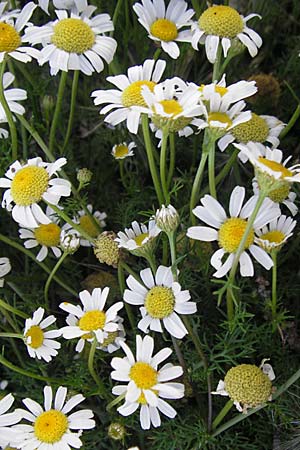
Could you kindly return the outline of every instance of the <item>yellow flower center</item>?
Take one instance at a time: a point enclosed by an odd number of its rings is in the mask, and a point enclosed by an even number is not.
[[[266,240],[270,242],[271,243],[279,244],[285,239],[285,235],[281,231],[275,230],[274,230],[261,235],[259,239]]]
[[[225,388],[232,400],[242,403],[244,405],[255,407],[267,401],[271,395],[272,389],[272,385],[270,380],[267,375],[263,373],[261,369],[254,365],[246,364],[242,364],[229,370],[226,375],[224,380],[225,384]]]
[[[287,182],[282,182],[280,187],[271,191],[268,195],[269,198],[273,201],[277,203],[281,203],[282,202],[288,197],[290,190],[290,184]]]
[[[167,287],[161,286],[156,286],[151,288],[147,294],[145,300],[145,307],[150,316],[158,319],[162,319],[168,316],[173,312],[175,304],[175,298],[172,289]]]
[[[223,86],[216,85],[215,88],[215,92],[221,95],[222,96],[224,96],[228,91],[229,90],[225,87],[221,87]],[[202,93],[205,86],[205,84],[201,84],[198,89]]]
[[[42,346],[44,339],[44,333],[40,327],[36,325],[34,325],[28,330],[25,336],[27,338],[30,338],[29,343],[27,339],[27,344],[31,346],[32,348],[36,349]]]
[[[51,39],[52,42],[56,47],[69,53],[74,53],[81,54],[90,49],[91,49],[94,44],[95,40],[95,35],[90,26],[81,19],[73,18],[68,18],[60,20],[53,28],[54,33]]]
[[[238,248],[247,226],[247,222],[245,219],[237,218],[229,218],[222,224],[219,230],[218,237],[219,246],[227,252],[232,253],[236,252]],[[254,230],[252,229],[247,238],[245,245],[245,249],[250,247],[254,241]]]
[[[11,183],[11,194],[13,199],[16,204],[23,206],[28,206],[41,200],[44,193],[48,189],[49,176],[45,168],[41,167],[33,166],[29,166],[19,170],[14,177]]]
[[[158,373],[157,372],[152,366],[147,363],[141,362],[136,362],[131,368],[129,373],[129,377],[133,380],[138,388],[143,389],[149,389],[155,385],[157,384],[157,377]]]
[[[34,234],[35,238],[40,245],[43,245],[49,247],[53,247],[58,245],[60,241],[60,237],[61,229],[57,224],[51,223],[49,224],[42,224],[37,228],[34,230]]]
[[[81,330],[87,331],[91,331],[99,329],[103,329],[106,320],[106,316],[105,312],[98,310],[92,310],[87,312],[80,318],[80,319],[78,324]]]
[[[122,158],[128,155],[129,151],[127,146],[122,144],[120,144],[115,147],[114,154],[115,158]]]
[[[250,141],[257,142],[261,142],[261,143],[265,142],[269,134],[269,127],[266,121],[261,117],[253,113],[252,112],[251,119],[248,121],[240,124],[236,126],[232,129],[232,133],[238,142],[244,142],[246,143]]]
[[[52,444],[60,441],[62,437],[68,429],[68,420],[65,414],[60,411],[53,409],[44,412],[38,416],[34,424],[34,433],[37,439],[44,443]]]
[[[286,167],[279,163],[278,162],[269,160],[263,157],[259,157],[258,160],[259,162],[269,168],[275,172],[281,172],[281,176],[280,178],[290,177],[293,176],[293,172],[287,169]]]
[[[160,101],[160,103],[163,107],[164,111],[166,114],[170,114],[173,117],[181,113],[182,113],[183,109],[182,107],[177,100],[172,99],[170,100],[164,100]]]
[[[149,237],[149,233],[143,233],[139,235],[134,238],[134,240],[139,247],[142,246],[144,240]]]
[[[124,107],[139,106],[146,106],[146,104],[144,100],[141,92],[143,86],[148,86],[148,87],[152,93],[156,84],[155,82],[146,80],[139,80],[141,81],[136,81],[132,83],[127,87],[124,90],[122,94],[122,103]]]
[[[80,225],[83,229],[85,231],[93,238],[95,238],[99,235],[99,231],[97,227],[92,218],[87,215],[84,215],[79,218]]]
[[[221,37],[234,38],[243,31],[244,25],[242,18],[236,10],[231,7],[222,5],[216,5],[209,8],[203,12],[198,21],[200,29],[204,30],[206,34],[211,35],[216,35]]]
[[[227,125],[224,127],[223,126],[220,128],[225,128],[226,129],[232,126],[232,122],[229,116],[225,113],[215,112],[211,112],[213,113],[209,113],[208,117],[208,121],[209,125],[213,127],[217,127],[217,126],[212,124],[212,122],[219,122],[222,124]]]
[[[19,35],[13,26],[3,22],[0,22],[0,52],[11,52],[17,49],[21,44],[21,39]]]
[[[162,18],[164,19],[159,19],[152,23],[151,27],[150,28],[150,33],[155,37],[163,41],[168,41],[166,42],[172,41],[176,39],[178,35],[178,31],[175,23],[167,19]]]
[[[115,342],[115,341],[118,336],[118,331],[114,331],[116,332],[109,332],[108,335],[103,341],[101,345],[101,347],[106,347],[111,344]]]

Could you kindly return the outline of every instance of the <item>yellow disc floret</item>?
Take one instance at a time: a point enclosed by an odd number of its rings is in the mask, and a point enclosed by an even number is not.
[[[53,409],[44,412],[38,416],[34,424],[34,433],[37,439],[44,443],[53,444],[61,440],[62,437],[68,429],[68,420],[65,414],[60,411]]]
[[[21,39],[19,35],[13,26],[9,24],[2,22],[0,22],[0,52],[11,52],[17,49],[21,44]]]
[[[34,234],[35,238],[40,245],[43,245],[47,247],[53,247],[58,245],[60,241],[60,237],[61,229],[57,224],[51,223],[49,224],[41,224],[38,228],[34,229]]]
[[[225,388],[232,400],[240,403],[245,406],[254,407],[266,402],[270,398],[272,391],[272,385],[270,380],[266,374],[261,369],[254,365],[246,364],[242,364],[229,370],[226,375],[224,380],[225,384]]]
[[[179,102],[178,101],[174,99],[169,99],[171,100],[163,100],[159,102],[163,107],[165,113],[171,115],[171,117],[173,117],[181,113],[182,113],[183,109]]]
[[[105,312],[98,310],[92,310],[85,312],[85,313],[80,319],[78,323],[79,328],[82,330],[87,331],[91,331],[101,329],[103,329],[104,326],[106,321],[106,316]]]
[[[27,344],[31,346],[32,348],[36,349],[42,346],[44,339],[44,333],[40,326],[35,325],[31,327],[30,327],[25,336],[27,338]]]
[[[118,159],[119,158],[123,158],[127,156],[129,152],[129,150],[127,146],[122,144],[120,144],[116,146],[114,152],[114,157]]]
[[[142,93],[142,87],[144,86],[148,86],[148,87],[152,93],[156,84],[155,82],[146,80],[140,80],[132,83],[127,87],[123,90],[122,97],[122,103],[124,107],[139,106],[147,106],[144,100],[141,91]]]
[[[68,18],[60,20],[53,28],[54,33],[51,39],[52,42],[56,47],[69,53],[74,53],[81,54],[88,50],[92,48],[95,42],[95,35],[93,31],[87,23],[80,19],[74,18]]]
[[[222,224],[219,230],[218,237],[219,246],[227,252],[232,253],[236,252],[238,248],[247,226],[247,220],[240,218],[229,218]],[[254,230],[252,229],[247,238],[244,249],[246,249],[250,247],[254,241]]]
[[[91,217],[87,215],[84,215],[79,218],[80,225],[84,231],[86,231],[92,238],[96,238],[98,236],[99,232],[99,231],[95,223]]]
[[[175,23],[167,19],[159,19],[152,23],[152,24],[150,28],[150,33],[155,37],[163,41],[169,42],[174,40],[176,39],[178,35],[178,31]]]
[[[149,233],[141,233],[141,234],[135,237],[134,240],[136,242],[137,246],[141,246],[143,245],[143,241],[148,238],[149,238]]]
[[[288,182],[284,182],[284,180],[280,185],[280,187],[269,192],[268,197],[273,201],[277,203],[281,203],[282,202],[288,197],[290,190],[290,185]]]
[[[105,338],[101,344],[101,347],[104,348],[111,344],[113,344],[118,336],[118,331],[114,331],[116,332],[109,332],[107,337]]]
[[[273,171],[276,172],[280,172],[281,174],[280,178],[291,177],[293,176],[293,172],[287,169],[286,167],[279,163],[275,161],[269,160],[263,157],[259,157],[258,160],[259,162],[269,168]]]
[[[147,363],[141,362],[136,362],[131,368],[129,374],[130,379],[134,381],[137,387],[141,389],[149,389],[155,385],[157,384],[157,372],[152,366]]]
[[[220,5],[216,5],[209,8],[203,12],[198,21],[200,29],[204,30],[205,33],[209,35],[216,35],[222,37],[230,38],[234,38],[243,31],[244,25],[242,18],[238,12],[233,8],[228,6]]]
[[[268,232],[260,236],[260,239],[270,241],[268,242],[278,244],[282,243],[285,238],[285,234],[278,230],[274,230],[269,232]]]
[[[246,143],[250,141],[264,143],[269,135],[269,127],[266,121],[261,117],[253,113],[252,112],[251,119],[248,121],[240,124],[234,127],[231,132],[238,142],[242,142]]]
[[[168,316],[173,312],[175,304],[175,297],[173,293],[172,289],[164,286],[156,286],[151,288],[147,294],[145,300],[145,307],[149,315],[154,318],[158,319],[162,319]]]
[[[49,176],[45,168],[41,167],[33,166],[29,166],[19,170],[14,177],[11,183],[11,194],[13,199],[16,204],[23,206],[28,206],[41,200],[43,195],[48,188]]]
[[[208,122],[210,126],[215,127],[219,127],[211,122],[219,122],[225,125],[221,125],[220,128],[228,129],[228,128],[232,126],[232,121],[229,116],[225,113],[217,112],[213,112],[208,114]]]

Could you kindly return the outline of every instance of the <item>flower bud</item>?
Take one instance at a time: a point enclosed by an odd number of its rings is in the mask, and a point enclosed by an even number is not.
[[[76,252],[80,245],[80,239],[77,234],[72,231],[68,231],[62,230],[60,238],[60,246],[63,251],[70,254],[74,254]]]
[[[108,429],[108,436],[113,439],[116,440],[120,440],[124,439],[126,432],[125,433],[125,428],[121,423],[115,422],[113,423],[111,423]]]
[[[160,229],[166,233],[170,233],[175,231],[177,228],[180,222],[180,218],[178,213],[176,209],[171,205],[169,205],[166,207],[162,204],[161,209],[157,210],[155,217],[156,224]]]
[[[120,256],[120,250],[117,243],[114,239],[116,238],[116,234],[111,231],[105,231],[98,236],[94,243],[94,252],[96,256],[100,263],[105,263],[114,267],[117,267]]]
[[[77,179],[80,184],[86,184],[90,182],[93,174],[90,170],[86,168],[81,168],[83,169],[79,169],[77,173]]]

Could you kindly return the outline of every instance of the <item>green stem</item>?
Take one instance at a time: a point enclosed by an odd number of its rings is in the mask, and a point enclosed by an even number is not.
[[[72,221],[66,213],[55,205],[53,205],[47,202],[44,202],[48,205],[55,211],[58,216],[59,216],[66,222],[74,228],[79,234],[93,244],[94,240],[79,224],[77,224]]]
[[[24,336],[20,334],[16,333],[9,333],[3,332],[5,333],[0,333],[0,338],[18,338],[24,340]]]
[[[170,158],[168,175],[167,182],[167,189],[169,190],[174,172],[175,168],[175,160],[176,156],[175,147],[175,136],[174,132],[171,132],[169,136],[170,150]]]
[[[280,141],[281,140],[287,135],[298,119],[300,115],[300,106],[298,103],[298,105],[292,116],[289,121],[285,128],[282,130],[279,136]]]
[[[190,200],[190,219],[192,224],[195,225],[196,221],[196,219],[192,212],[197,202],[203,174],[208,156],[208,154],[204,152],[202,152],[201,158],[196,174],[193,184]]]
[[[122,266],[127,273],[133,276],[136,280],[140,282],[141,281],[137,273],[131,269],[128,265],[128,264],[123,261],[121,262]]]
[[[17,309],[6,303],[4,300],[0,299],[0,308],[2,308],[8,311],[14,313],[12,314],[19,315],[17,316],[24,318],[22,319],[27,319],[28,317],[28,315]]]
[[[220,75],[220,68],[222,56],[222,46],[219,42],[218,46],[216,58],[215,62],[213,66],[213,69],[212,82],[216,82],[219,81]]]
[[[172,233],[167,233],[169,244],[170,249],[172,266],[171,268],[175,281],[177,278],[177,274],[176,255],[176,251],[175,232],[170,232]]]
[[[163,192],[164,198],[166,205],[168,205],[170,200],[169,199],[169,194],[167,184],[166,168],[167,152],[167,146],[169,133],[167,129],[163,129],[163,133],[162,140],[160,156],[160,178]]]
[[[214,420],[212,424],[212,430],[215,430],[219,424],[224,418],[230,410],[234,404],[232,400],[230,400],[232,399],[228,400],[223,408],[219,413]]]
[[[241,255],[245,248],[245,245],[247,241],[248,237],[251,232],[253,228],[253,224],[267,194],[262,190],[260,190],[258,198],[256,204],[252,213],[247,222],[247,226],[244,233],[239,245],[238,249],[237,249],[229,276],[227,291],[226,295],[227,303],[227,316],[229,321],[233,320],[234,312],[233,300],[234,298],[233,287],[236,273],[240,258]]]
[[[12,151],[12,159],[14,162],[17,158],[18,141],[17,138],[17,130],[14,121],[13,116],[11,112],[4,93],[3,79],[5,70],[6,63],[5,58],[1,64],[0,62],[0,103],[3,107],[10,131]]]
[[[123,186],[126,190],[127,188],[127,184],[125,179],[124,166],[124,160],[120,160],[119,163],[120,176],[122,183]]]
[[[114,25],[116,28],[117,21],[120,11],[123,1],[124,0],[118,0],[117,5],[116,5],[112,19]],[[113,35],[113,32],[111,32],[111,35]]]
[[[73,126],[74,116],[76,105],[76,100],[78,89],[78,83],[80,71],[79,70],[75,70],[74,72],[72,86],[71,96],[70,111],[67,130],[64,142],[61,153],[64,153],[64,151],[67,147],[72,131]]]
[[[257,407],[248,410],[246,415],[240,413],[232,419],[227,422],[216,430],[211,436],[214,437],[220,434],[233,426],[238,423],[246,419],[253,414],[266,407],[268,404],[265,403]],[[283,393],[300,378],[300,369],[298,369],[280,388],[276,390],[272,396],[272,400],[274,400],[280,396]]]
[[[159,181],[157,170],[155,163],[152,149],[152,145],[150,136],[148,118],[146,114],[142,114],[142,126],[145,145],[147,155],[148,159],[149,167],[153,182],[157,197],[160,205],[164,204],[164,199]]]
[[[155,52],[153,58],[154,61],[156,61],[159,57],[161,53],[162,49],[161,51],[161,47],[158,47]]]
[[[95,337],[91,345],[88,360],[88,368],[91,375],[97,385],[99,389],[100,395],[101,397],[106,398],[108,397],[106,391],[105,387],[103,383],[97,375],[95,370],[94,367],[94,357],[98,342],[96,338]]]
[[[272,317],[273,327],[276,328],[276,324],[275,323],[276,319],[277,303],[277,252],[278,251],[274,250],[271,252],[272,262],[273,260],[272,275],[272,303],[271,301]]]
[[[49,151],[53,154],[54,147],[55,143],[56,132],[59,120],[63,98],[63,96],[66,84],[68,73],[69,72],[62,71],[60,80],[58,90],[56,105],[52,122],[50,130],[49,141]]]
[[[145,258],[149,264],[151,269],[153,273],[154,274],[155,274],[157,269],[156,262],[154,255],[150,252],[149,251],[147,255],[145,255]]]
[[[46,272],[49,274],[51,273],[51,269],[48,268],[44,263],[37,260],[35,255],[27,249],[25,248],[21,245],[16,242],[13,241],[7,237],[1,234],[0,235],[0,240],[9,245],[15,248],[20,251],[26,255],[30,258],[37,264]],[[78,295],[77,291],[76,291],[64,283],[61,279],[56,276],[55,275],[54,279],[57,283],[67,291],[73,295],[77,297]]]
[[[209,185],[210,191],[210,195],[216,199],[217,197],[216,191],[215,168],[215,143],[214,141],[209,150],[208,165]]]
[[[125,285],[125,279],[123,267],[123,263],[119,260],[118,267],[118,278],[119,286],[122,297],[126,286]],[[130,305],[126,302],[124,302],[126,311],[132,330],[135,331],[135,323],[133,313]]]
[[[69,253],[68,252],[64,252],[56,264],[53,268],[47,280],[45,285],[44,292],[45,303],[46,309],[49,309],[49,302],[48,293],[51,282],[57,271]]]

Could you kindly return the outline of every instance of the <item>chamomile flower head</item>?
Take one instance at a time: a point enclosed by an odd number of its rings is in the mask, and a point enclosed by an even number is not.
[[[281,215],[280,217],[272,221],[268,225],[257,231],[255,241],[260,247],[264,249],[268,252],[275,250],[279,251],[289,238],[293,235],[293,231],[297,223],[297,222],[290,217],[284,216],[286,215]]]
[[[198,21],[192,24],[192,30],[193,34],[192,41],[192,45],[194,49],[198,50],[198,43],[205,44],[206,56],[211,63],[215,63],[219,45],[222,46],[224,57],[227,57],[228,51],[235,41],[238,40],[246,47],[252,57],[256,56],[262,44],[262,38],[253,30],[247,26],[247,21],[254,17],[261,17],[257,14],[250,14],[245,17],[239,14],[237,10],[229,6],[223,5],[213,5],[204,11],[201,15]]]
[[[104,340],[109,337],[109,333],[118,331],[119,327],[118,323],[115,321],[118,312],[123,306],[123,302],[118,302],[113,305],[105,312],[104,309],[107,298],[110,289],[106,287],[102,290],[99,288],[95,288],[91,294],[86,290],[80,292],[79,297],[82,303],[83,307],[64,302],[59,305],[61,309],[69,313],[72,317],[67,320],[68,326],[63,327],[61,330],[62,336],[66,339],[80,338],[75,350],[81,352],[86,341],[93,342],[95,338],[99,344],[103,344]]]
[[[25,108],[17,102],[27,99],[27,94],[25,90],[17,88],[8,88],[13,83],[15,78],[14,75],[9,72],[5,72],[3,78],[3,83],[4,95],[8,105],[9,109],[12,113],[16,113],[22,115],[25,113]],[[2,105],[0,103],[0,122],[2,123],[7,122],[6,114]],[[1,28],[1,22],[0,25]]]
[[[60,239],[60,248],[65,252],[70,254],[74,254],[78,249],[80,246],[80,238],[78,237],[78,233],[71,229],[67,230],[63,229],[61,230]]]
[[[164,399],[178,399],[184,397],[184,385],[180,383],[170,381],[182,375],[183,371],[181,366],[175,366],[169,363],[158,369],[159,364],[169,357],[173,351],[169,348],[164,348],[153,356],[154,344],[154,339],[148,335],[143,338],[137,334],[136,339],[136,358],[126,343],[120,344],[127,357],[121,358],[117,357],[113,358],[111,364],[114,370],[111,374],[111,379],[129,383],[125,385],[115,386],[112,391],[114,395],[125,395],[125,403],[117,409],[121,415],[127,416],[133,413],[140,407],[140,422],[143,429],[149,429],[151,425],[158,427],[161,423],[159,411],[171,419],[177,415],[175,409],[168,404]]]
[[[94,99],[94,105],[108,104],[100,110],[100,114],[105,114],[109,113],[104,120],[107,123],[114,126],[126,120],[126,124],[129,131],[134,134],[137,134],[140,120],[141,112],[146,105],[145,101],[142,95],[142,87],[147,85],[152,92],[155,85],[160,81],[166,66],[166,62],[162,60],[146,60],[142,65],[130,67],[127,72],[127,76],[123,74],[114,76],[107,77],[107,81],[115,85],[117,89],[103,90],[95,90],[91,95]]]
[[[53,0],[53,2],[52,2],[54,7],[59,10],[62,9],[71,9],[75,7],[75,1],[73,0]],[[48,9],[49,7],[49,0],[38,0],[38,4],[40,8],[46,12],[48,15],[49,13]]]
[[[75,7],[70,14],[67,10],[56,10],[57,20],[40,27],[34,26],[26,29],[25,37],[26,41],[34,45],[38,44],[42,44],[43,48],[40,52],[38,59],[39,64],[42,65],[49,61],[51,75],[55,75],[60,71],[79,70],[86,75],[91,75],[95,71],[99,73],[104,69],[103,59],[108,64],[112,62],[117,45],[117,42],[111,37],[105,36],[104,33],[114,30],[114,27],[109,14],[101,14],[91,17],[96,8],[88,5],[86,0],[84,0],[84,8],[80,7],[82,4],[82,0],[75,0]]]
[[[104,231],[95,239],[94,244],[94,253],[96,257],[100,263],[104,263],[110,266],[117,268],[121,256],[121,252],[116,241],[116,234],[112,231]]]
[[[269,198],[276,203],[280,204],[285,205],[293,216],[297,215],[298,208],[295,202],[297,197],[296,193],[291,191],[291,186],[288,184],[286,184],[274,190],[268,194]],[[258,195],[260,191],[258,183],[255,177],[252,182],[253,191],[254,195]]]
[[[51,222],[48,216],[42,210],[38,204],[42,199],[51,204],[57,205],[62,196],[69,196],[71,191],[71,186],[69,181],[57,177],[56,174],[67,162],[65,158],[60,158],[56,161],[52,163],[44,163],[40,157],[36,157],[28,160],[26,164],[21,164],[18,160],[13,163],[5,174],[5,178],[0,178],[0,187],[8,189],[4,193],[2,201],[2,207],[6,208],[8,211],[12,211],[12,216],[15,221],[26,227],[33,228],[37,227],[41,224],[47,224]]]
[[[8,412],[14,402],[14,398],[12,394],[9,394],[0,399],[0,444],[4,449],[12,441],[15,436],[15,432],[11,426],[17,424],[23,417],[16,411],[10,413]]]
[[[138,20],[147,31],[149,38],[156,42],[160,42],[162,48],[171,58],[176,59],[180,56],[180,51],[177,42],[191,42],[192,36],[190,29],[181,30],[180,28],[189,27],[191,23],[191,19],[194,14],[194,10],[188,9],[188,4],[182,0],[171,0],[167,8],[164,0],[142,0],[142,4],[138,3],[133,4],[133,8],[138,17]]]
[[[157,225],[160,229],[166,233],[171,233],[175,231],[178,227],[180,223],[180,217],[177,211],[173,206],[169,204],[168,206],[162,205],[161,208],[156,211],[155,217],[155,221]]]
[[[46,213],[47,217],[49,217],[50,221],[48,224],[41,224],[35,228],[20,228],[19,231],[20,238],[25,240],[24,243],[25,248],[32,248],[42,246],[38,253],[36,257],[37,261],[42,261],[48,256],[48,251],[50,248],[57,259],[61,256],[61,251],[59,247],[60,242],[61,230],[60,226],[58,224],[59,220],[57,216],[53,214],[51,208],[47,206]]]
[[[25,341],[29,355],[33,358],[42,359],[48,362],[59,353],[57,351],[62,345],[53,339],[61,336],[60,330],[52,330],[46,331],[44,330],[54,323],[57,319],[52,315],[43,319],[45,311],[41,306],[33,314],[33,318],[26,319],[25,323],[24,336]]]
[[[11,270],[11,266],[9,258],[5,257],[0,257],[0,287],[3,287],[4,283],[4,278]]]
[[[188,290],[181,290],[180,284],[174,280],[171,267],[167,267],[160,265],[154,275],[150,268],[143,269],[140,273],[141,282],[137,281],[131,274],[126,281],[128,288],[124,292],[124,301],[135,306],[141,305],[140,309],[142,317],[138,324],[138,328],[146,333],[151,330],[163,333],[162,323],[168,332],[176,338],[181,339],[188,333],[179,315],[182,314],[192,314],[196,312],[196,303],[190,301],[191,296]]]
[[[211,393],[218,395],[229,396],[234,403],[238,411],[247,413],[247,409],[258,406],[272,400],[272,385],[271,381],[275,379],[275,375],[272,366],[266,363],[267,359],[264,359],[259,367],[251,364],[242,364],[232,368],[228,371],[224,379],[219,381],[216,391]]]
[[[82,444],[80,437],[82,434],[82,430],[95,428],[95,423],[92,410],[86,409],[81,409],[68,415],[70,411],[86,399],[80,394],[74,395],[66,401],[67,395],[67,388],[61,386],[57,389],[54,400],[51,386],[44,386],[44,408],[35,401],[29,398],[24,399],[23,402],[27,409],[19,409],[17,410],[29,424],[19,424],[14,427],[17,432],[20,432],[20,437],[17,445],[18,449],[25,450],[31,449],[40,450],[47,448],[47,450],[56,450],[60,449],[71,450],[71,448],[80,448]]]
[[[268,143],[273,147],[277,147],[279,143],[279,136],[285,125],[285,124],[275,117],[274,116],[260,115],[251,112],[251,119],[248,121],[240,124],[231,129],[231,132],[222,137],[218,142],[218,146],[221,151],[224,151],[228,146],[230,144],[234,142],[247,144],[248,142],[261,143],[261,144]],[[243,153],[239,153],[244,163]]]
[[[237,82],[227,86],[226,80],[226,76],[224,73],[220,81],[214,81],[209,84],[202,84],[198,86],[194,84],[200,92],[201,96],[201,100],[205,103],[208,102],[209,104],[216,94],[218,94],[218,97],[221,102],[222,108],[226,109],[232,104],[250,97],[256,93],[257,89],[255,81],[249,81],[241,80]]]
[[[187,236],[192,239],[203,241],[218,241],[219,248],[212,256],[210,262],[213,267],[217,270],[214,274],[215,277],[220,278],[226,275],[230,270],[233,264],[234,259],[247,226],[248,220],[254,209],[259,196],[254,196],[249,199],[243,207],[245,192],[245,187],[236,186],[232,192],[229,205],[229,218],[222,205],[210,195],[205,195],[201,200],[201,206],[197,206],[193,211],[194,215],[211,227],[198,226],[190,227],[187,232]],[[268,270],[272,267],[273,263],[269,255],[261,248],[255,244],[255,234],[257,230],[263,227],[280,215],[279,207],[266,197],[257,215],[252,228],[248,236],[242,253],[239,260],[241,276],[254,276],[254,270],[253,264],[248,252],[262,265]],[[223,257],[228,254],[228,256],[223,263]]]
[[[137,146],[133,141],[128,144],[125,142],[120,143],[113,146],[111,154],[117,160],[121,160],[131,156],[134,156],[133,148],[134,148],[138,147]]]
[[[125,228],[124,232],[122,231],[118,232],[115,240],[118,244],[118,248],[123,248],[129,251],[137,256],[142,256],[146,253],[153,250],[153,246],[155,242],[155,238],[158,236],[161,231],[156,224],[155,220],[150,220],[148,225],[138,223],[137,221],[132,222],[131,228]]]
[[[33,12],[37,6],[34,2],[30,2],[25,5],[22,10],[16,10],[6,13],[5,10],[8,2],[0,2],[0,63],[2,63],[6,55],[17,60],[25,63],[30,62],[32,58],[37,58],[39,54],[39,51],[31,47],[23,46],[24,38],[21,34],[25,26],[28,25]]]
[[[155,128],[161,130],[166,129],[170,132],[178,132],[180,136],[189,136],[193,131],[189,125],[199,125],[197,121],[196,117],[204,113],[202,105],[199,105],[200,91],[193,85],[187,86],[178,76],[158,84],[152,90],[147,86],[143,86],[142,93],[147,109],[144,111],[150,116]]]
[[[101,229],[105,227],[106,225],[105,219],[107,218],[107,214],[105,212],[101,212],[97,210],[93,212],[93,206],[90,204],[86,206],[88,210],[93,217],[94,218],[90,217],[85,210],[78,211],[77,216],[73,218],[73,222],[80,225],[80,226],[90,237],[95,238],[101,233]],[[80,239],[80,245],[86,247],[92,246],[91,242],[84,238],[79,235]],[[65,227],[66,230],[70,228],[70,225]],[[73,231],[78,234],[78,231],[74,230]]]
[[[116,351],[120,348],[121,344],[121,342],[125,342],[125,334],[126,336],[125,330],[123,324],[123,319],[118,316],[117,315],[114,321],[118,325],[118,329],[116,331],[110,332],[109,331],[108,335],[101,344],[99,344],[97,348],[101,349],[103,351],[110,353],[112,353]]]

